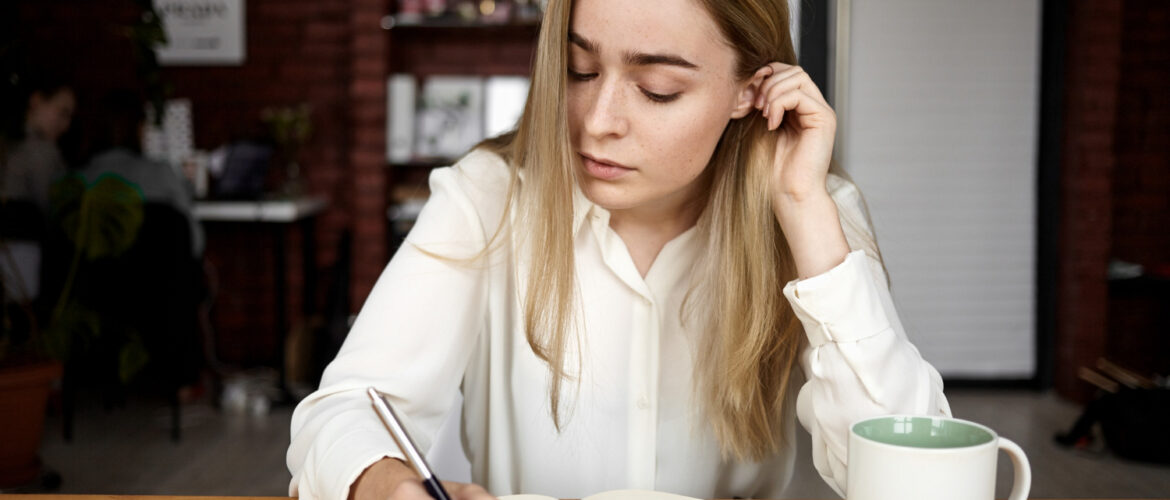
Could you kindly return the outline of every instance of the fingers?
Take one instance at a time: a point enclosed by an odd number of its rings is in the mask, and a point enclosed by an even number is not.
[[[826,125],[835,125],[835,114],[809,75],[799,66],[773,62],[760,69],[757,74],[764,77],[764,81],[760,84],[754,104],[767,120],[769,130],[773,130],[781,126],[786,111],[795,111],[800,118],[799,127],[822,127]]]
[[[449,482],[442,482],[444,488],[454,500],[497,500],[480,485]],[[401,482],[390,497],[394,500],[432,500],[421,481],[417,479]]]
[[[443,482],[444,487],[451,495],[456,500],[497,500],[481,486],[475,484],[453,483]]]
[[[766,75],[764,80],[760,86],[756,101],[757,104],[763,104],[770,89],[782,82],[788,81],[790,85],[799,82],[792,80],[792,77],[804,73],[802,68],[798,66],[785,66],[778,63],[773,63],[763,68],[766,70]]]
[[[796,124],[803,128],[819,128],[831,126],[835,131],[835,115],[832,109],[815,98],[802,88],[798,88],[781,92],[777,95],[771,96],[763,106],[762,113],[767,120],[769,130],[774,130],[782,124],[786,113],[790,111],[795,112],[800,121]]]
[[[764,78],[758,89],[754,105],[767,120],[769,130],[774,130],[780,126],[787,111],[795,111],[800,118],[796,125],[802,128],[831,126],[835,129],[835,114],[807,73],[801,67],[774,62],[757,71],[757,75]]]
[[[757,108],[765,109],[768,103],[780,95],[795,89],[800,89],[825,107],[829,107],[823,95],[807,73],[800,66],[785,65],[781,63],[772,63],[762,69],[762,71],[770,70],[770,76],[767,76],[760,86],[755,103]]]
[[[431,500],[430,496],[425,489],[421,481],[417,479],[403,481],[398,484],[389,498],[392,500]]]

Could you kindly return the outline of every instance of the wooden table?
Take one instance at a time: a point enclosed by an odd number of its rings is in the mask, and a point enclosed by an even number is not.
[[[289,500],[289,497],[233,497],[211,496],[145,496],[123,495],[0,495],[0,500]],[[1122,500],[1120,499],[1075,499],[1079,500]],[[1162,497],[1162,499],[1144,499],[1147,500],[1170,500]],[[1131,500],[1142,500],[1140,499],[1127,499]],[[1063,500],[1061,499],[1049,499],[1053,500]]]

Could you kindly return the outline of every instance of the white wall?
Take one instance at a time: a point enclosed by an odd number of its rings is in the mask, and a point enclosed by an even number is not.
[[[868,200],[901,315],[911,338],[926,357],[946,376],[982,378],[1027,378],[1034,374],[1036,144],[1038,123],[1040,0],[840,0],[848,15],[848,39],[838,38],[849,49],[846,66],[838,68],[845,99],[839,105],[839,157]]]

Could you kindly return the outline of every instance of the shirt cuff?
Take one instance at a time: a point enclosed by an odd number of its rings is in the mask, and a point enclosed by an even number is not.
[[[338,428],[346,429],[332,441],[316,462],[323,471],[315,476],[321,481],[319,495],[324,499],[334,499],[343,500],[347,498],[352,485],[366,468],[383,458],[404,458],[386,429],[380,426],[374,427],[366,415],[355,415],[351,413],[340,415],[334,419],[350,420],[350,424]]]
[[[881,293],[867,262],[868,258],[863,250],[857,250],[848,254],[844,262],[824,273],[804,280],[795,280],[787,284],[783,291],[804,328],[811,347],[815,348],[829,342],[855,342],[875,335],[890,328],[890,323],[882,304]]]

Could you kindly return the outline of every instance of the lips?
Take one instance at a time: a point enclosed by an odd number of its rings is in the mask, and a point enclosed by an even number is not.
[[[581,153],[581,156],[586,173],[595,178],[602,180],[614,180],[636,170],[615,162]]]

